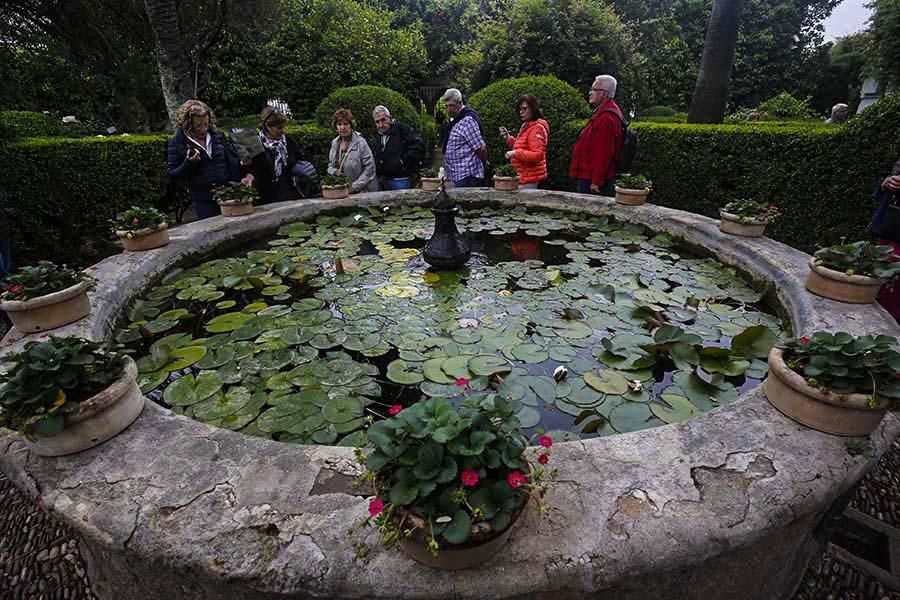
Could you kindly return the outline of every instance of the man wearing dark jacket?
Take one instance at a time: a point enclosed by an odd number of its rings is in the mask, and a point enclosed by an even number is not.
[[[373,111],[373,117],[378,134],[374,150],[376,170],[381,190],[411,189],[412,179],[416,174],[425,156],[425,147],[422,139],[410,126],[392,119],[389,109],[379,104]]]

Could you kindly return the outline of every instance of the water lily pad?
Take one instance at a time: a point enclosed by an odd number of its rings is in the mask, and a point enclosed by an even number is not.
[[[684,396],[672,394],[662,394],[660,398],[662,402],[654,402],[649,405],[653,414],[666,423],[675,423],[689,419],[700,414],[700,410]]]
[[[649,420],[654,416],[647,404],[639,403],[625,402],[615,407],[609,414],[609,421],[611,426],[617,431],[621,433],[636,431],[647,428]]]
[[[416,365],[411,365],[399,359],[388,364],[387,371],[387,378],[394,382],[403,385],[414,385],[424,381],[424,376],[418,369]]]
[[[244,312],[234,312],[217,316],[210,320],[205,326],[206,330],[212,333],[217,333],[233,331],[239,328],[248,321],[253,318],[254,315]]]
[[[589,386],[598,391],[607,394],[622,395],[630,390],[628,381],[621,373],[611,370],[605,370],[598,374],[590,372],[584,374],[584,380]]]
[[[188,367],[200,361],[207,354],[207,348],[202,346],[185,346],[171,351],[170,355],[171,361],[164,367],[170,371],[177,371]]]
[[[471,357],[467,355],[461,355],[445,359],[441,364],[441,369],[451,378],[455,380],[460,378],[469,379],[472,375],[468,368],[468,363]],[[437,383],[442,383],[438,381]]]
[[[136,382],[139,387],[142,394],[146,394],[158,387],[167,380],[170,372],[168,369],[163,369],[144,373],[139,373],[136,379]]]
[[[191,373],[181,377],[167,387],[163,395],[165,402],[172,406],[187,406],[195,404],[210,397],[221,389],[223,384],[217,372],[205,371],[199,374],[196,379]]]
[[[512,348],[510,352],[516,359],[529,364],[535,364],[543,362],[549,358],[549,354],[543,347],[533,344],[521,344]]]
[[[501,357],[496,355],[478,355],[469,358],[468,365],[469,371],[478,376],[490,376],[496,374],[508,373],[512,367],[510,363]]]
[[[322,409],[322,416],[330,423],[344,423],[350,421],[363,415],[363,407],[361,402],[356,398],[337,398],[328,402]]]

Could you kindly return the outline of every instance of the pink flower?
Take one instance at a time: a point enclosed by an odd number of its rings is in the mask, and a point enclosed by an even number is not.
[[[391,406],[388,411],[389,415],[394,416],[396,415],[403,410],[403,409],[402,405],[396,404],[392,406]]]
[[[462,377],[456,379],[455,383],[457,387],[462,387],[467,386],[469,382],[467,378]]]
[[[473,487],[477,485],[479,478],[477,471],[469,468],[470,469],[464,469],[461,474],[461,481],[463,485],[469,487]]]
[[[552,447],[553,443],[553,441],[551,437],[546,435],[539,437],[539,444],[543,447],[548,448]]]
[[[768,207],[769,209],[773,209],[777,210],[778,207],[777,206],[773,204],[769,204]]]
[[[526,478],[523,474],[518,471],[513,471],[508,475],[507,480],[508,484],[514,488],[519,488],[527,482]]]
[[[381,513],[383,509],[384,504],[381,499],[376,498],[370,502],[368,509],[370,516],[374,517]]]
[[[138,217],[134,217],[132,221],[133,224],[138,224],[140,221]]]
[[[23,284],[16,284],[10,283],[3,287],[4,291],[9,292],[13,294],[18,294],[23,288]]]
[[[900,379],[900,372],[896,372],[892,375],[896,378]]]
[[[538,456],[538,462],[543,465],[547,464],[549,461],[549,455],[547,454],[542,454]]]
[[[806,345],[810,343],[810,338],[805,336],[802,336],[799,341],[803,344]]]

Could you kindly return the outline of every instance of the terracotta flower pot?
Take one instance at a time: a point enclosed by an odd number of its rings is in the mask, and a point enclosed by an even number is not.
[[[519,189],[519,180],[518,176],[514,177],[494,176],[494,189],[504,191],[514,191]]]
[[[638,189],[640,190],[622,188],[618,186],[615,186],[615,202],[621,204],[635,206],[645,204],[647,197],[650,193],[650,189]]]
[[[424,191],[438,191],[440,188],[440,178],[421,177],[421,189]]]
[[[410,537],[400,539],[400,547],[405,553],[418,562],[427,566],[444,570],[457,570],[469,568],[483,562],[491,557],[506,544],[518,519],[527,505],[527,500],[520,509],[512,515],[509,525],[503,531],[497,532],[474,525],[468,542],[457,545],[442,545],[436,558],[426,549],[428,525],[420,518],[400,508],[395,509],[394,519],[399,520],[405,516],[406,522],[413,531]]]
[[[136,383],[137,367],[132,358],[124,357],[124,374],[107,388],[79,404],[79,409],[76,413],[66,416],[63,430],[52,436],[38,436],[32,439],[25,438],[25,443],[37,454],[43,456],[59,456],[79,452],[96,446],[110,439],[128,427],[142,412],[145,400]]]
[[[735,214],[720,210],[720,223],[719,228],[722,232],[734,235],[749,237],[761,237],[764,233],[768,221],[748,223],[741,222],[741,217]]]
[[[83,281],[65,289],[29,300],[19,301],[14,300],[0,301],[0,311],[6,312],[19,332],[30,333],[51,330],[76,321],[88,315],[91,310],[90,301],[87,294],[87,284]]]
[[[120,238],[126,250],[131,251],[142,251],[152,249],[163,246],[170,242],[167,222],[156,228],[146,228],[134,231],[116,231],[117,236]],[[127,236],[131,233],[131,237]]]
[[[347,198],[350,193],[350,185],[342,185],[340,186],[322,186],[322,194],[324,199],[340,199]]]
[[[245,216],[253,213],[254,207],[252,203],[230,202],[226,202],[224,203],[219,203],[222,215],[228,217]]]
[[[869,406],[869,396],[859,394],[839,395],[822,391],[808,385],[802,376],[789,368],[784,361],[782,350],[773,347],[768,356],[769,374],[764,384],[764,391],[770,403],[781,412],[792,419],[815,430],[836,435],[849,436],[862,436],[867,435],[877,428],[887,410],[886,404],[873,408]]]
[[[850,275],[815,264],[813,257],[809,262],[810,271],[806,281],[806,289],[816,295],[846,303],[865,304],[874,302],[879,291],[885,280],[873,277],[858,275]]]

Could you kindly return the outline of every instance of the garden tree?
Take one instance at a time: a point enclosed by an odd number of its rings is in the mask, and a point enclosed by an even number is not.
[[[874,12],[870,22],[871,45],[869,47],[868,56],[874,74],[882,86],[896,86],[900,81],[900,0],[871,0],[868,5]]]
[[[728,95],[728,87],[731,74],[744,0],[715,0],[705,40],[703,55],[688,115],[688,123],[721,123],[724,117]]]
[[[630,36],[611,8],[600,0],[510,0],[508,11],[482,23],[474,40],[454,57],[459,82],[471,92],[479,89],[496,80],[523,75],[553,75],[582,90],[586,90],[596,75],[603,73],[612,74],[620,80],[623,93],[616,96],[630,103],[636,100],[637,67],[640,63]]]
[[[187,50],[182,42],[182,35],[179,27],[176,0],[145,0],[146,10],[156,38],[158,70],[165,104],[170,121],[174,124],[178,107],[186,100],[195,96],[197,91],[191,76],[191,63]]]
[[[276,17],[258,31],[234,32],[215,48],[210,65],[210,97],[221,102],[227,113],[241,110],[243,115],[256,107],[246,106],[248,100],[275,96],[288,101],[295,115],[310,116],[318,103],[336,88],[360,84],[376,84],[396,90],[409,98],[416,98],[415,85],[425,75],[427,60],[422,33],[416,25],[396,30],[390,27],[393,13],[383,8],[360,4],[353,0],[278,0],[274,9]],[[359,119],[368,115],[354,115]]]
[[[653,105],[664,105],[679,109],[686,108],[690,99],[690,91],[696,77],[696,63],[694,52],[681,34],[683,29],[673,17],[660,17],[632,23],[628,26],[635,38],[638,55],[641,59],[641,65],[638,73],[640,82],[639,87],[643,90],[641,108]]]

